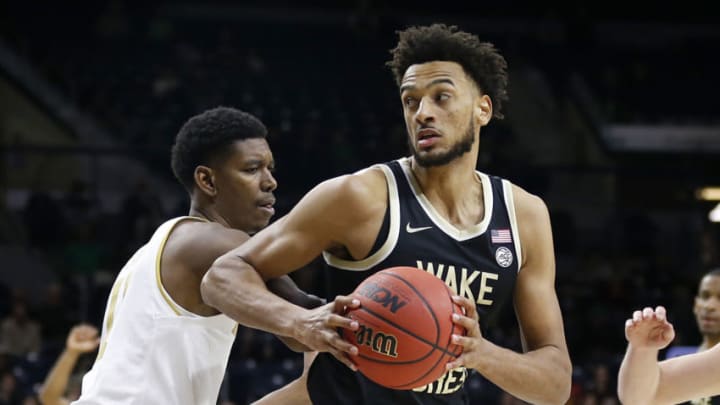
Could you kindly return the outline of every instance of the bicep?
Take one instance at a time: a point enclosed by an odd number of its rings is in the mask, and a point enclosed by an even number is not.
[[[524,340],[523,345],[525,350],[533,350],[545,346],[554,346],[566,352],[562,317],[558,300],[555,289],[555,261],[551,227],[547,209],[542,201],[535,197],[530,197],[525,200],[526,207],[518,207],[518,221],[524,256],[523,265],[518,275],[514,299],[514,304]]]
[[[265,280],[279,277],[297,269],[309,263],[326,249],[335,243],[334,236],[338,233],[337,229],[343,226],[336,218],[343,218],[340,214],[335,212],[337,208],[327,206],[320,201],[323,197],[322,193],[317,193],[321,195],[308,195],[288,214],[260,232],[232,252],[254,267]]]

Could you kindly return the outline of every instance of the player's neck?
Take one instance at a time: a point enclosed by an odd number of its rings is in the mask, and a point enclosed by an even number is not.
[[[415,178],[425,193],[438,192],[448,196],[462,196],[464,192],[468,191],[468,185],[477,179],[475,168],[477,159],[471,151],[447,164],[439,166],[434,166],[426,167],[419,165],[415,159],[411,157],[411,162],[410,167]]]
[[[430,202],[439,214],[455,226],[462,228],[476,225],[482,219],[484,212],[482,193],[482,185],[479,177],[475,171],[475,162],[469,163],[469,159],[460,158],[446,165],[435,167],[420,167],[415,161],[411,161],[411,169],[424,195]]]
[[[203,218],[207,220],[212,222],[216,222],[225,226],[229,227],[227,221],[220,215],[211,208],[202,206],[193,201],[190,208],[188,215],[191,216]]]

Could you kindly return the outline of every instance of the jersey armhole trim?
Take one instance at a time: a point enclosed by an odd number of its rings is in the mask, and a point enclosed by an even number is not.
[[[182,221],[187,220],[208,221],[203,218],[188,216],[177,218],[175,222],[171,224],[165,235],[164,235],[157,253],[155,264],[155,272],[158,290],[160,291],[161,295],[168,305],[171,310],[178,316],[189,315],[195,315],[176,304],[164,287],[162,283],[161,272],[161,268],[162,254],[163,256],[165,246],[174,228]]]
[[[364,259],[358,261],[342,259],[337,257],[326,251],[322,253],[325,262],[330,266],[345,270],[356,271],[365,271],[385,260],[390,254],[397,243],[400,227],[400,210],[398,190],[396,182],[392,172],[386,165],[376,165],[381,169],[386,178],[388,190],[388,201],[390,212],[390,224],[387,238],[383,245],[374,253]]]
[[[521,269],[523,259],[521,247],[521,242],[515,209],[512,185],[509,181],[502,179],[504,198],[510,222],[513,241],[517,257],[517,272],[519,273]]]

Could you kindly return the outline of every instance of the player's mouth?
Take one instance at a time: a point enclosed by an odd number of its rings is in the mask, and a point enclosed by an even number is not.
[[[258,207],[263,211],[267,213],[271,216],[275,214],[274,203],[275,205],[275,198],[271,197],[263,199],[262,199],[258,201]]]
[[[714,325],[719,323],[720,321],[719,317],[711,316],[700,316],[700,322],[704,325]]]
[[[417,143],[418,147],[422,149],[426,149],[432,147],[442,136],[436,129],[432,128],[425,128],[418,131],[417,136]]]

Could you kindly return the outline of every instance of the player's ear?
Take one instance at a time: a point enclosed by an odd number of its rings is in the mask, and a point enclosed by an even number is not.
[[[473,111],[475,119],[475,124],[480,127],[487,125],[491,119],[493,114],[493,109],[492,102],[490,98],[487,94],[479,94],[475,96],[475,101]]]
[[[210,167],[200,165],[195,168],[194,175],[194,180],[197,188],[203,193],[209,196],[213,197],[217,194],[217,190],[215,185],[214,172]]]

